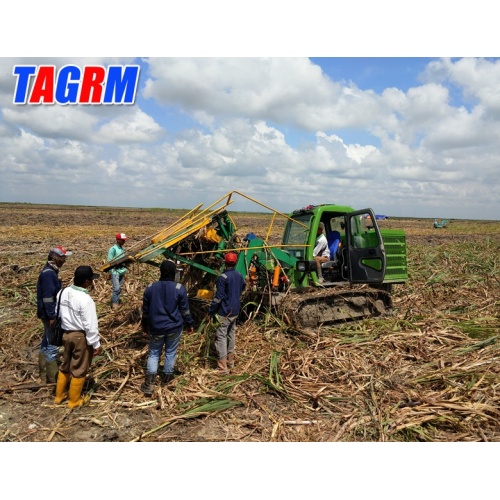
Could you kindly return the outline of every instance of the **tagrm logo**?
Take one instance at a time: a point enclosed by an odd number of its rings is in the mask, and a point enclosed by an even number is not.
[[[95,105],[106,104],[104,105],[121,104],[129,105],[135,103],[140,67],[136,65],[109,66],[106,68],[102,66],[84,66],[82,70],[77,66],[69,65],[62,67],[58,72],[55,66],[47,65],[19,65],[13,67],[13,75],[17,77],[13,103],[17,105],[88,104]]]

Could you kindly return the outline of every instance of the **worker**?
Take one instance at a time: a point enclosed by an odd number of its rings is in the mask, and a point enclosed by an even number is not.
[[[59,369],[56,388],[55,404],[61,404],[69,395],[68,407],[72,409],[80,406],[86,402],[88,398],[82,398],[81,394],[86,376],[90,368],[93,356],[101,353],[101,348],[96,309],[95,304],[88,291],[94,288],[94,280],[99,279],[99,274],[94,273],[90,266],[83,265],[76,268],[74,274],[73,284],[59,292],[61,296],[60,305],[60,315],[62,323],[63,335],[63,361]],[[65,393],[69,382],[69,394]]]
[[[216,284],[216,293],[208,311],[208,319],[217,314],[219,318],[220,323],[215,332],[215,348],[217,355],[217,371],[222,374],[227,374],[234,367],[235,361],[235,349],[236,321],[240,311],[240,301],[241,295],[245,287],[245,281],[241,274],[235,269],[237,261],[237,254],[233,252],[227,252],[224,259],[225,265],[225,270],[218,278]]]
[[[67,250],[61,246],[56,246],[49,251],[47,261],[38,278],[37,287],[37,315],[41,320],[43,324],[43,333],[38,357],[39,373],[39,377],[44,381],[48,383],[56,383],[58,369],[57,358],[59,348],[50,344],[49,341],[50,330],[56,317],[56,297],[61,288],[61,281],[58,275],[59,271],[66,261],[66,257],[72,255],[72,252]]]
[[[120,297],[127,269],[124,264],[120,264],[120,265],[112,267],[109,272],[111,278],[113,291],[112,290],[111,303],[112,309],[118,309],[120,304]],[[128,238],[125,233],[116,233],[116,243],[109,249],[107,257],[107,262],[116,259],[126,252],[123,247]]]
[[[322,284],[324,280],[323,278],[321,264],[330,261],[330,253],[327,239],[325,235],[325,227],[323,222],[319,222],[315,244],[313,251],[313,257],[317,264],[317,271],[318,281]]]
[[[190,313],[187,293],[184,285],[175,281],[177,267],[175,263],[169,260],[164,260],[160,266],[160,279],[146,287],[143,295],[142,316],[141,325],[144,334],[149,336],[148,357],[144,384],[141,385],[141,391],[148,396],[153,393],[159,362],[163,347],[165,348],[163,371],[161,377],[162,384],[168,384],[174,377],[175,360],[184,325],[188,324],[188,332],[192,334],[194,321]]]

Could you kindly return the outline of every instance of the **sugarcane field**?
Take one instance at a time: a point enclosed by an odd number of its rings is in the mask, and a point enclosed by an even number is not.
[[[110,307],[112,284],[103,271],[90,293],[96,304],[102,352],[94,358],[83,389],[89,401],[76,409],[54,404],[54,387],[38,377],[38,354],[44,326],[36,314],[37,279],[51,248],[59,244],[72,251],[58,274],[64,287],[70,285],[76,266],[89,265],[97,272],[106,262],[107,252],[118,230],[128,235],[127,247],[146,240],[182,216],[185,211],[170,209],[149,209],[0,203],[0,315],[1,331],[0,434],[2,442],[413,442],[500,442],[499,314],[500,308],[500,221],[450,219],[445,227],[435,227],[432,219],[388,218],[378,221],[379,227],[406,231],[408,281],[392,288],[392,308],[383,315],[304,328],[292,328],[279,314],[262,307],[244,308],[237,322],[235,367],[225,376],[216,372],[211,340],[215,326],[198,307],[201,301],[189,302],[195,320],[194,333],[183,332],[178,350],[175,377],[168,385],[155,384],[153,395],[147,396],[141,391],[148,353],[148,340],[141,330],[141,306],[145,287],[158,279],[158,268],[137,261],[129,264],[119,309]],[[265,233],[265,213],[235,212],[231,214],[240,235]],[[283,225],[276,224],[268,241],[280,243]]]

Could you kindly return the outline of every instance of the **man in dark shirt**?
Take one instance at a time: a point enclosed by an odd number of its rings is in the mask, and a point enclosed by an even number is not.
[[[152,395],[154,388],[154,384],[163,347],[165,345],[165,353],[162,382],[167,383],[173,379],[175,360],[177,351],[180,341],[184,323],[188,325],[188,331],[193,333],[193,326],[194,322],[190,312],[186,289],[181,283],[175,282],[176,268],[175,263],[169,260],[164,260],[160,266],[160,280],[153,283],[146,288],[143,296],[142,317],[142,328],[144,333],[149,335],[149,349],[145,380],[141,387],[142,392],[147,395]]]
[[[50,250],[46,264],[40,273],[37,284],[37,315],[41,320],[43,324],[43,334],[39,352],[39,375],[42,380],[48,383],[55,383],[57,378],[58,369],[57,358],[59,347],[50,345],[49,340],[50,330],[56,317],[56,297],[61,288],[61,282],[58,275],[60,268],[64,265],[67,256],[73,253],[60,246],[56,246]]]
[[[242,293],[245,288],[245,281],[241,274],[235,269],[237,261],[237,254],[229,251],[225,256],[225,271],[218,277],[216,285],[216,293],[208,312],[209,317],[218,314],[220,323],[215,333],[215,347],[218,359],[217,364],[217,370],[222,374],[228,374],[230,369],[234,367],[236,323],[240,310],[240,298]]]

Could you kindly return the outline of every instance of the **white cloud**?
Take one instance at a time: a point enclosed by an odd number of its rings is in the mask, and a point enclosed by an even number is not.
[[[93,129],[98,122],[98,117],[93,116],[86,112],[84,108],[78,107],[63,107],[59,106],[45,107],[38,106],[36,107],[17,107],[13,109],[3,109],[3,116],[6,123],[10,123],[28,129],[38,136],[49,138],[53,138],[72,139],[84,141],[89,140]]]
[[[139,109],[132,109],[128,112],[124,113],[116,119],[104,123],[96,133],[94,139],[96,143],[103,143],[126,144],[135,142],[142,143],[154,142],[158,140],[162,134],[162,130],[152,117],[143,112]]]
[[[208,123],[207,114],[220,117],[245,116],[249,118],[266,120],[280,124],[290,124],[310,131],[367,123],[380,111],[379,100],[371,91],[363,92],[353,87],[347,88],[331,80],[315,65],[305,58],[194,58],[190,59],[174,58],[148,59],[152,77],[145,82],[144,96],[164,104],[173,105],[196,117],[202,113],[204,123]]]
[[[425,75],[430,80],[448,81],[459,88],[472,105],[480,104],[496,114],[500,113],[500,89],[498,83],[500,80],[500,60],[493,61],[481,58],[464,58],[459,60],[443,59],[432,62],[427,69]]]

